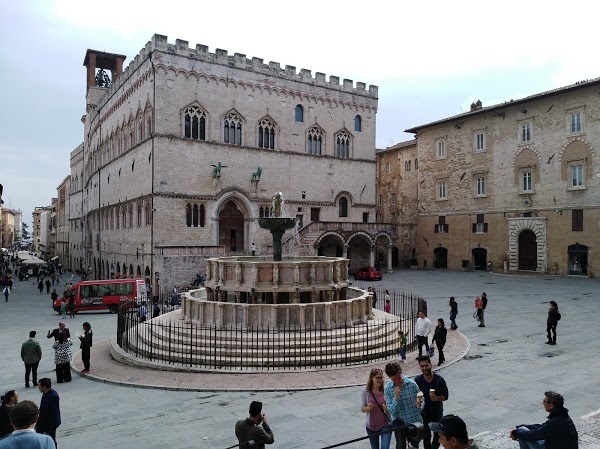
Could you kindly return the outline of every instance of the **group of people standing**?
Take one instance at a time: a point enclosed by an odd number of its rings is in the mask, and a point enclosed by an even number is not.
[[[0,449],[32,447],[46,449],[56,448],[56,430],[61,424],[60,416],[59,395],[52,387],[52,382],[50,378],[37,379],[38,366],[42,357],[42,349],[36,338],[37,331],[30,331],[28,340],[21,345],[21,357],[25,365],[25,388],[30,388],[30,379],[43,395],[39,407],[32,401],[18,401],[18,393],[13,390],[7,392],[2,398],[2,404],[0,408]],[[53,338],[54,360],[57,383],[69,382],[72,380],[70,363],[72,359],[71,345],[73,345],[69,329],[61,321],[57,328],[47,332],[47,339]],[[83,374],[90,371],[90,351],[93,335],[90,322],[83,322],[83,334],[78,335],[84,365]]]
[[[70,332],[63,322],[59,322],[58,327],[52,331],[48,330],[47,339],[54,338],[54,343],[52,347],[54,350],[54,362],[57,379],[57,383],[70,382],[71,378],[70,364],[72,359],[72,354],[71,347],[73,343],[70,337]],[[25,388],[30,388],[30,375],[35,386],[37,383],[37,371],[42,355],[42,350],[40,345],[36,338],[37,331],[30,331],[28,340],[23,343],[21,347],[21,357],[25,365]],[[84,368],[82,372],[87,373],[90,369],[90,349],[92,345],[93,334],[91,326],[89,322],[84,322],[82,326],[84,334],[78,335],[82,352],[82,360],[84,364]]]
[[[432,330],[432,324],[423,311],[419,311],[418,317],[416,321],[416,336],[419,354],[420,358],[423,354],[423,346],[425,346],[426,354],[432,354],[428,340]],[[436,346],[438,350],[438,366],[445,362],[445,358],[443,350],[447,339],[447,329],[443,318],[438,318],[431,344]]]
[[[418,447],[420,438],[410,429],[413,423],[423,424],[423,444],[425,449],[439,448],[440,443],[446,448],[460,447],[472,449],[478,448],[468,437],[465,424],[459,417],[443,417],[443,402],[449,399],[448,387],[443,377],[433,372],[430,358],[426,355],[422,355],[417,358],[422,373],[413,380],[402,374],[402,367],[397,361],[386,364],[385,370],[388,380],[384,382],[384,370],[377,368],[371,370],[366,386],[361,392],[361,412],[366,413],[366,429],[372,449],[389,449],[393,433],[396,441],[396,447],[405,447],[406,442],[412,447]],[[454,426],[440,426],[444,419],[452,421]],[[453,446],[449,444],[462,442],[464,446]]]
[[[2,399],[2,404],[0,408],[0,449],[19,449],[23,448],[56,449],[56,430],[61,425],[60,406],[60,399],[58,394],[52,387],[52,381],[48,378],[43,378],[38,381],[37,386],[42,395],[39,408],[33,401],[19,401],[18,393],[14,390],[6,392]]]
[[[441,446],[446,449],[477,449],[478,445],[468,437],[466,425],[460,417],[453,415],[444,416],[443,403],[449,399],[449,391],[445,379],[440,375],[432,371],[432,365],[429,356],[423,355],[417,358],[422,373],[413,380],[403,375],[401,365],[397,362],[387,363],[385,370],[388,380],[384,382],[384,370],[377,368],[371,369],[366,386],[361,392],[361,412],[366,413],[366,430],[372,449],[389,449],[393,433],[396,441],[396,448],[407,446],[417,449],[422,438],[424,449],[437,449]],[[563,396],[553,391],[546,391],[542,403],[545,411],[549,413],[547,421],[543,424],[521,424],[514,427],[509,433],[510,438],[519,442],[519,449],[578,449],[578,432],[565,407]],[[421,433],[415,425],[423,425]]]

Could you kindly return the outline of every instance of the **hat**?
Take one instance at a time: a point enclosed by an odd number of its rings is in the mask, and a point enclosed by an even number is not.
[[[454,437],[458,440],[464,443],[468,442],[468,434],[465,422],[460,417],[453,415],[446,415],[438,422],[429,423],[430,429],[434,432],[442,434],[449,438]]]
[[[249,408],[249,413],[251,416],[255,416],[260,414],[262,410],[263,403],[258,401],[252,401]]]

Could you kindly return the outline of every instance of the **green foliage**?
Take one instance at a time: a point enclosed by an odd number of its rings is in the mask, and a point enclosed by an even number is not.
[[[30,238],[31,238],[31,234],[28,230],[29,225],[28,227],[27,223],[23,222],[22,224],[21,237],[22,240],[26,240]]]

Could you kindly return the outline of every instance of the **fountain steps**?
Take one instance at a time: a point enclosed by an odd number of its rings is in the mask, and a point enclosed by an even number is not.
[[[130,335],[129,352],[137,356],[165,362],[197,365],[214,364],[213,359],[218,359],[220,364],[228,366],[289,366],[291,359],[302,359],[304,364],[309,360],[309,366],[329,365],[348,362],[357,363],[363,361],[367,355],[369,359],[387,357],[397,352],[397,323],[370,327],[368,332],[363,328],[349,329],[348,336],[352,342],[347,344],[344,329],[303,334],[298,334],[291,332],[268,333],[268,341],[259,334],[229,333],[195,337],[193,333],[157,331],[155,326],[151,333],[147,324],[138,325],[135,333]]]

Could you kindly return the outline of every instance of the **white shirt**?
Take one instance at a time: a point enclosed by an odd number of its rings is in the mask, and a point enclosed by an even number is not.
[[[423,318],[418,317],[416,323],[416,335],[421,336],[428,336],[431,332],[431,322],[427,317]]]

